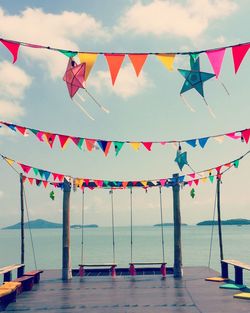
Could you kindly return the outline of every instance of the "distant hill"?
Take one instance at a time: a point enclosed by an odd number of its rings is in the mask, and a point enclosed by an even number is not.
[[[165,227],[166,226],[174,226],[174,223],[165,223],[161,224],[156,224],[152,226],[157,227],[158,227],[162,225]],[[180,224],[183,226],[187,226],[188,225],[184,223]]]
[[[250,220],[246,219],[242,219],[241,218],[237,219],[233,219],[225,220],[221,221],[221,224],[224,225],[250,225]],[[215,221],[211,220],[208,220],[197,223],[196,225],[200,226],[213,225],[217,225],[218,223],[218,222],[216,219]]]
[[[24,228],[39,229],[49,229],[62,228],[62,224],[60,223],[56,223],[48,221],[41,219],[36,219],[38,220],[30,221],[28,226],[28,222],[25,222],[24,224]],[[2,229],[20,229],[21,227],[21,223],[17,223],[17,224],[12,225],[4,228]],[[91,224],[89,225],[84,225],[84,229],[86,227],[97,227],[99,226],[95,224]],[[81,228],[81,225],[72,225],[71,228]]]

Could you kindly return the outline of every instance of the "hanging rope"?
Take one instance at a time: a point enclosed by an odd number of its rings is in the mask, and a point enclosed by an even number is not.
[[[113,264],[115,264],[115,238],[114,223],[114,211],[113,196],[113,191],[111,188],[110,192],[111,196],[111,201],[112,217],[112,238],[113,254]]]
[[[30,226],[30,221],[28,208],[27,204],[27,200],[24,186],[23,189],[23,190],[25,206],[27,218],[29,231],[31,243],[33,255],[34,264],[36,271],[37,269],[37,265],[35,252],[33,239],[32,232]]]
[[[160,209],[161,225],[161,233],[162,249],[162,253],[163,263],[165,263],[165,251],[164,236],[163,221],[163,217],[162,200],[162,189],[160,185],[159,189],[160,201]]]
[[[133,262],[133,197],[132,188],[130,188],[130,248],[131,252],[130,255],[130,260],[132,264]]]
[[[84,213],[85,206],[84,197],[84,189],[82,192],[82,214],[81,219],[82,217],[81,232],[81,264],[85,264],[83,263],[84,253],[84,224],[85,226]]]
[[[215,215],[217,200],[217,190],[216,188],[214,202],[213,218],[213,220],[211,233],[210,244],[209,255],[208,268],[210,268],[211,260],[212,249],[213,239],[214,227]]]

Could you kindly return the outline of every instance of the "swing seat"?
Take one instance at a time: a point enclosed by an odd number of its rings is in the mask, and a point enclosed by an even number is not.
[[[86,267],[91,268],[106,268],[106,267],[110,268],[110,272],[112,277],[116,277],[116,270],[117,264],[111,263],[100,263],[98,264],[79,264],[79,276],[82,277],[85,275],[85,269]]]
[[[131,276],[136,276],[136,272],[135,265],[149,266],[152,265],[161,265],[160,270],[163,278],[167,277],[166,276],[166,264],[168,263],[164,262],[132,262],[130,263],[129,264],[129,272]]]

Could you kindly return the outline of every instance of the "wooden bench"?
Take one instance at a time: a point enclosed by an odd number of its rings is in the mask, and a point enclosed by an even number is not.
[[[32,271],[31,271],[24,273],[24,276],[33,276],[34,278],[34,284],[35,284],[39,283],[40,279],[40,274],[43,273],[43,270],[34,270]]]
[[[103,264],[104,263],[100,264],[79,264],[79,276],[82,277],[85,275],[85,267],[99,268],[103,268],[108,267],[110,268],[110,272],[112,277],[116,277],[116,270],[117,264],[111,263],[107,263]]]
[[[0,274],[4,275],[4,277],[3,281],[11,281],[12,279],[12,271],[17,270],[17,277],[23,276],[24,270],[25,265],[23,264],[14,264],[12,265],[11,265],[0,268]]]
[[[228,265],[233,265],[235,270],[235,284],[238,285],[243,285],[243,270],[247,270],[250,271],[250,265],[246,263],[241,262],[236,260],[230,259],[226,259],[221,261],[221,274],[222,278],[228,278]]]
[[[18,293],[20,289],[21,283],[17,282],[7,282],[0,286],[0,308],[4,310],[9,303],[15,301],[16,301],[16,296]]]
[[[24,291],[28,291],[32,290],[34,283],[34,276],[22,276],[18,278],[12,281],[15,282],[21,282],[22,284],[22,290]]]
[[[155,265],[161,265],[160,270],[163,278],[167,277],[166,276],[166,263],[164,262],[132,262],[130,263],[129,264],[129,272],[131,276],[136,276],[136,271],[135,266],[138,265],[148,266]]]

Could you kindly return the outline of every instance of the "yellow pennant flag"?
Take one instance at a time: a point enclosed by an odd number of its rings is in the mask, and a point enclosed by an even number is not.
[[[143,186],[146,187],[147,187],[147,181],[140,181]]]
[[[170,54],[158,54],[156,55],[157,57],[169,71],[173,71],[174,68],[173,65],[175,57],[175,54],[168,53]]]
[[[14,165],[13,164],[15,161],[11,159],[4,157],[6,158],[4,158],[6,162],[10,165]]]
[[[130,142],[131,146],[135,149],[133,150],[138,150],[139,148],[141,143],[139,142]]]
[[[99,53],[80,53],[82,52],[78,53],[78,57],[80,61],[80,63],[86,63],[86,70],[85,75],[85,79],[86,81],[92,68],[96,61],[98,54]]]
[[[204,177],[200,178],[200,179],[204,184],[207,180],[207,177]]]

